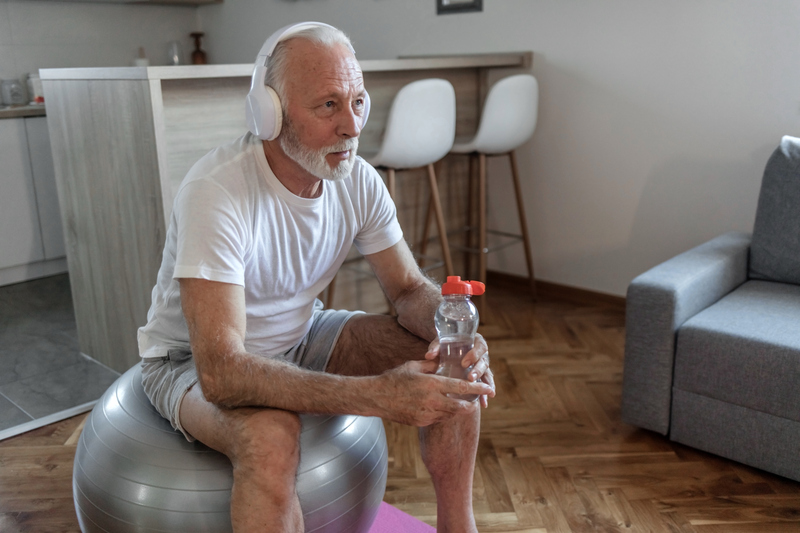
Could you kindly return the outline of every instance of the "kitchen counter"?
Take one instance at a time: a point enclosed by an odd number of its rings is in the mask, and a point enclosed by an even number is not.
[[[41,79],[78,80],[97,79],[125,79],[132,80],[136,79],[161,80],[194,79],[237,77],[251,77],[253,69],[253,63],[241,64],[161,66],[141,67],[114,67],[51,69],[42,69],[40,73]],[[359,63],[364,73],[399,71],[416,71],[466,68],[470,69],[508,67],[529,68],[532,62],[532,52],[510,52],[504,53],[440,56],[420,56],[381,60],[361,60]]]
[[[159,202],[164,221],[169,221],[174,193],[191,166],[208,151],[241,135],[247,128],[244,113],[244,100],[250,86],[253,64],[229,64],[131,67],[61,68],[39,70],[45,90],[49,116],[58,115],[54,125],[64,122],[62,131],[73,131],[77,122],[82,127],[88,124],[72,118],[82,114],[104,122],[111,116],[123,118],[128,131],[120,134],[139,141],[152,136],[153,142],[142,149],[155,148],[156,162],[151,170],[161,189]],[[456,139],[475,134],[483,101],[492,78],[530,69],[533,59],[532,51],[438,56],[422,56],[360,61],[366,87],[371,97],[370,119],[360,136],[359,154],[366,156],[378,152],[392,100],[403,85],[424,78],[442,78],[451,82],[455,90],[457,107]]]
[[[41,69],[50,135],[67,241],[67,253],[81,352],[121,372],[139,361],[135,331],[144,324],[162,256],[162,251],[175,193],[190,167],[211,149],[234,140],[247,132],[244,101],[250,86],[253,64],[56,69]],[[368,60],[360,61],[371,100],[370,118],[360,135],[359,154],[377,153],[393,98],[403,86],[418,79],[441,78],[450,81],[455,89],[457,110],[456,137],[475,134],[485,94],[493,79],[531,69],[532,52],[506,53]],[[398,182],[396,201],[400,223],[413,241],[424,223],[427,200],[422,190],[427,190],[427,175],[423,169],[404,172]],[[443,163],[440,178],[442,194],[447,200],[447,225],[462,225],[468,187],[466,158],[447,157]]]
[[[0,119],[45,116],[46,112],[44,105],[26,105],[22,106],[0,106]]]

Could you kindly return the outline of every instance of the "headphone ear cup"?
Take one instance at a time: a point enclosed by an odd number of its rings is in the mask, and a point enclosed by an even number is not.
[[[254,135],[263,140],[274,140],[279,135],[282,125],[282,109],[279,97],[274,89],[268,86],[263,86],[260,88],[257,87],[251,90],[246,99],[246,116],[249,130]]]
[[[245,106],[246,118],[249,131],[255,136],[261,138],[261,107],[259,103],[259,99],[251,92],[246,96]]]
[[[265,139],[270,141],[276,139],[280,133],[282,126],[282,121],[283,113],[280,98],[275,90],[269,86],[265,86],[265,90],[269,97],[269,111],[265,110],[264,113],[265,126],[269,125],[271,128],[271,134]]]
[[[362,118],[361,128],[359,129],[363,130],[367,122],[370,111],[371,104],[371,100],[369,94],[365,90],[364,95],[364,110]]]

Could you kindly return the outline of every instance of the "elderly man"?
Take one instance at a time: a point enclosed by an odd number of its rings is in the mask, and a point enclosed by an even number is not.
[[[470,382],[434,376],[438,349],[432,317],[441,299],[438,288],[419,271],[399,229],[393,204],[377,172],[356,155],[366,96],[361,70],[344,33],[318,24],[284,38],[273,51],[267,82],[280,97],[284,120],[278,138],[263,141],[250,133],[209,153],[190,170],[177,195],[148,322],[139,332],[145,390],[157,410],[189,439],[196,439],[230,457],[233,467],[231,514],[234,532],[303,531],[303,522],[295,487],[300,428],[298,413],[371,415],[420,427],[421,456],[432,477],[438,501],[438,530],[456,533],[475,532],[471,494],[480,418],[479,404],[447,397],[447,393],[480,394],[482,406],[494,392],[486,345],[481,338],[462,364],[474,366]],[[333,278],[353,242],[365,256],[397,311],[397,317],[325,310],[315,297]]]

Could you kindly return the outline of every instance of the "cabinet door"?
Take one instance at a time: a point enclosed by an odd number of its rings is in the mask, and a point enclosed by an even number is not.
[[[43,260],[44,253],[38,218],[35,193],[26,137],[24,119],[0,119],[0,186],[0,268],[21,265]]]
[[[29,151],[43,244],[45,259],[54,259],[66,256],[62,223],[56,186],[55,175],[46,117],[34,117],[25,119]]]

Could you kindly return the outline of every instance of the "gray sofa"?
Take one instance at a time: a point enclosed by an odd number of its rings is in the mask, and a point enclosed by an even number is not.
[[[764,171],[753,234],[727,233],[656,266],[632,281],[627,292],[625,355],[621,418],[627,423],[667,435],[671,440],[800,481],[800,139],[786,136],[770,158]]]

